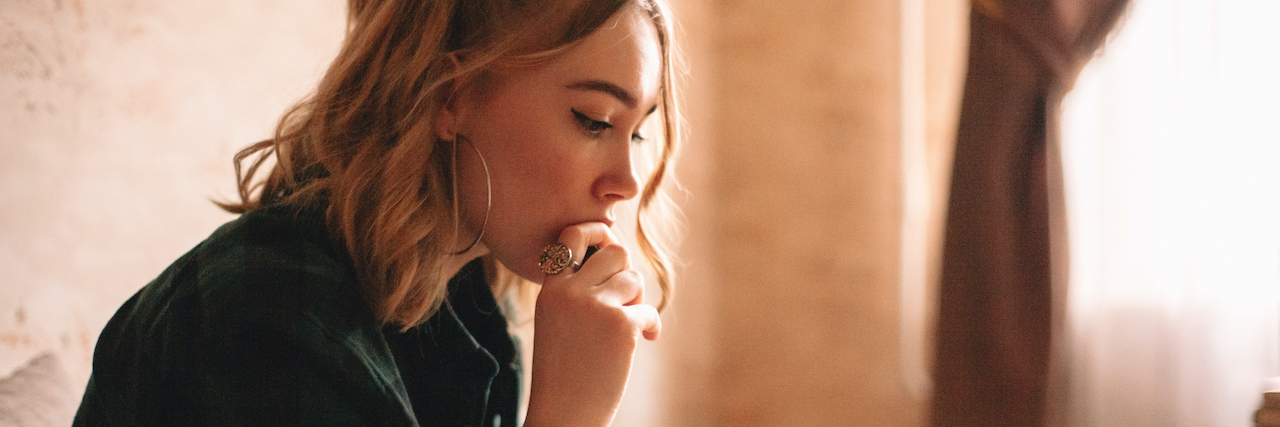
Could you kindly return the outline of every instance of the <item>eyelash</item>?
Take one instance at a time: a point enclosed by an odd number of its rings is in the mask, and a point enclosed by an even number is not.
[[[593,136],[597,136],[604,131],[613,128],[613,125],[604,121],[595,120],[575,109],[570,109],[581,127]],[[646,139],[638,133],[633,133],[630,140],[634,143],[641,143]]]

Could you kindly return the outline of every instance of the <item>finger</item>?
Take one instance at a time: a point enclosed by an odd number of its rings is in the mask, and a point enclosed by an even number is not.
[[[638,286],[635,293],[631,299],[623,303],[624,306],[628,306],[640,304],[644,303],[645,290],[646,286],[645,285],[644,276],[637,273],[637,277],[639,275]]]
[[[586,222],[568,226],[562,230],[556,242],[545,247],[539,265],[544,274],[542,285],[547,285],[551,282],[559,282],[566,281],[581,265],[585,256],[586,249],[594,244],[599,245],[616,244],[617,239],[603,222]],[[551,250],[558,246],[568,250],[569,260],[559,271],[555,271],[558,266],[549,268],[555,273],[548,273],[548,267],[542,265]]]
[[[569,226],[562,230],[558,241],[571,249],[573,262],[582,264],[586,250],[588,246],[604,247],[617,244],[617,238],[605,224],[600,222],[587,222]]]
[[[614,274],[597,287],[597,298],[608,305],[626,306],[635,305],[642,302],[644,285],[643,276],[633,269],[625,269]]]
[[[653,306],[646,304],[639,304],[635,305],[623,307],[622,308],[634,324],[638,325],[641,329],[642,334],[645,339],[652,341],[657,339],[661,330],[661,321],[658,312]]]
[[[593,286],[602,284],[620,272],[630,269],[630,264],[628,250],[620,245],[614,244],[600,248],[575,274],[581,277],[583,281]]]

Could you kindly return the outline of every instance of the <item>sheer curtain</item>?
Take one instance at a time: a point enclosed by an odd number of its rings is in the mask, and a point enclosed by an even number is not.
[[[1072,425],[1248,426],[1259,403],[1262,378],[1280,375],[1280,27],[1274,25],[1280,2],[1245,0],[1135,0],[1125,22],[1097,59],[1085,68],[1064,103],[1062,127],[1071,264],[1067,316],[1068,411]]]

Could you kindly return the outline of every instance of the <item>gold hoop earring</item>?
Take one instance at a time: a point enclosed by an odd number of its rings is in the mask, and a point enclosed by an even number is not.
[[[482,224],[482,228],[473,242],[465,248],[452,254],[453,255],[460,255],[469,251],[477,245],[482,239],[487,228],[487,223],[492,204],[491,178],[487,162],[476,146],[469,141],[466,141],[473,149],[481,161],[486,177],[486,210]],[[453,185],[452,185],[454,205],[455,233],[455,241],[460,227],[460,201],[458,195],[458,183],[459,179],[457,171],[458,149],[459,141],[466,138],[459,134],[455,134],[452,146],[453,155],[452,158]]]

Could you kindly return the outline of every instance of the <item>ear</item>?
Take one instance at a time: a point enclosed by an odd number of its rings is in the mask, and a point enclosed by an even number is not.
[[[461,76],[456,76],[441,86],[441,90],[437,93],[441,107],[437,110],[434,122],[434,130],[439,140],[452,141],[460,131],[459,127],[464,115],[465,93],[469,78]],[[451,74],[458,74],[462,67],[461,63],[456,54],[450,53],[445,55],[452,64]]]

